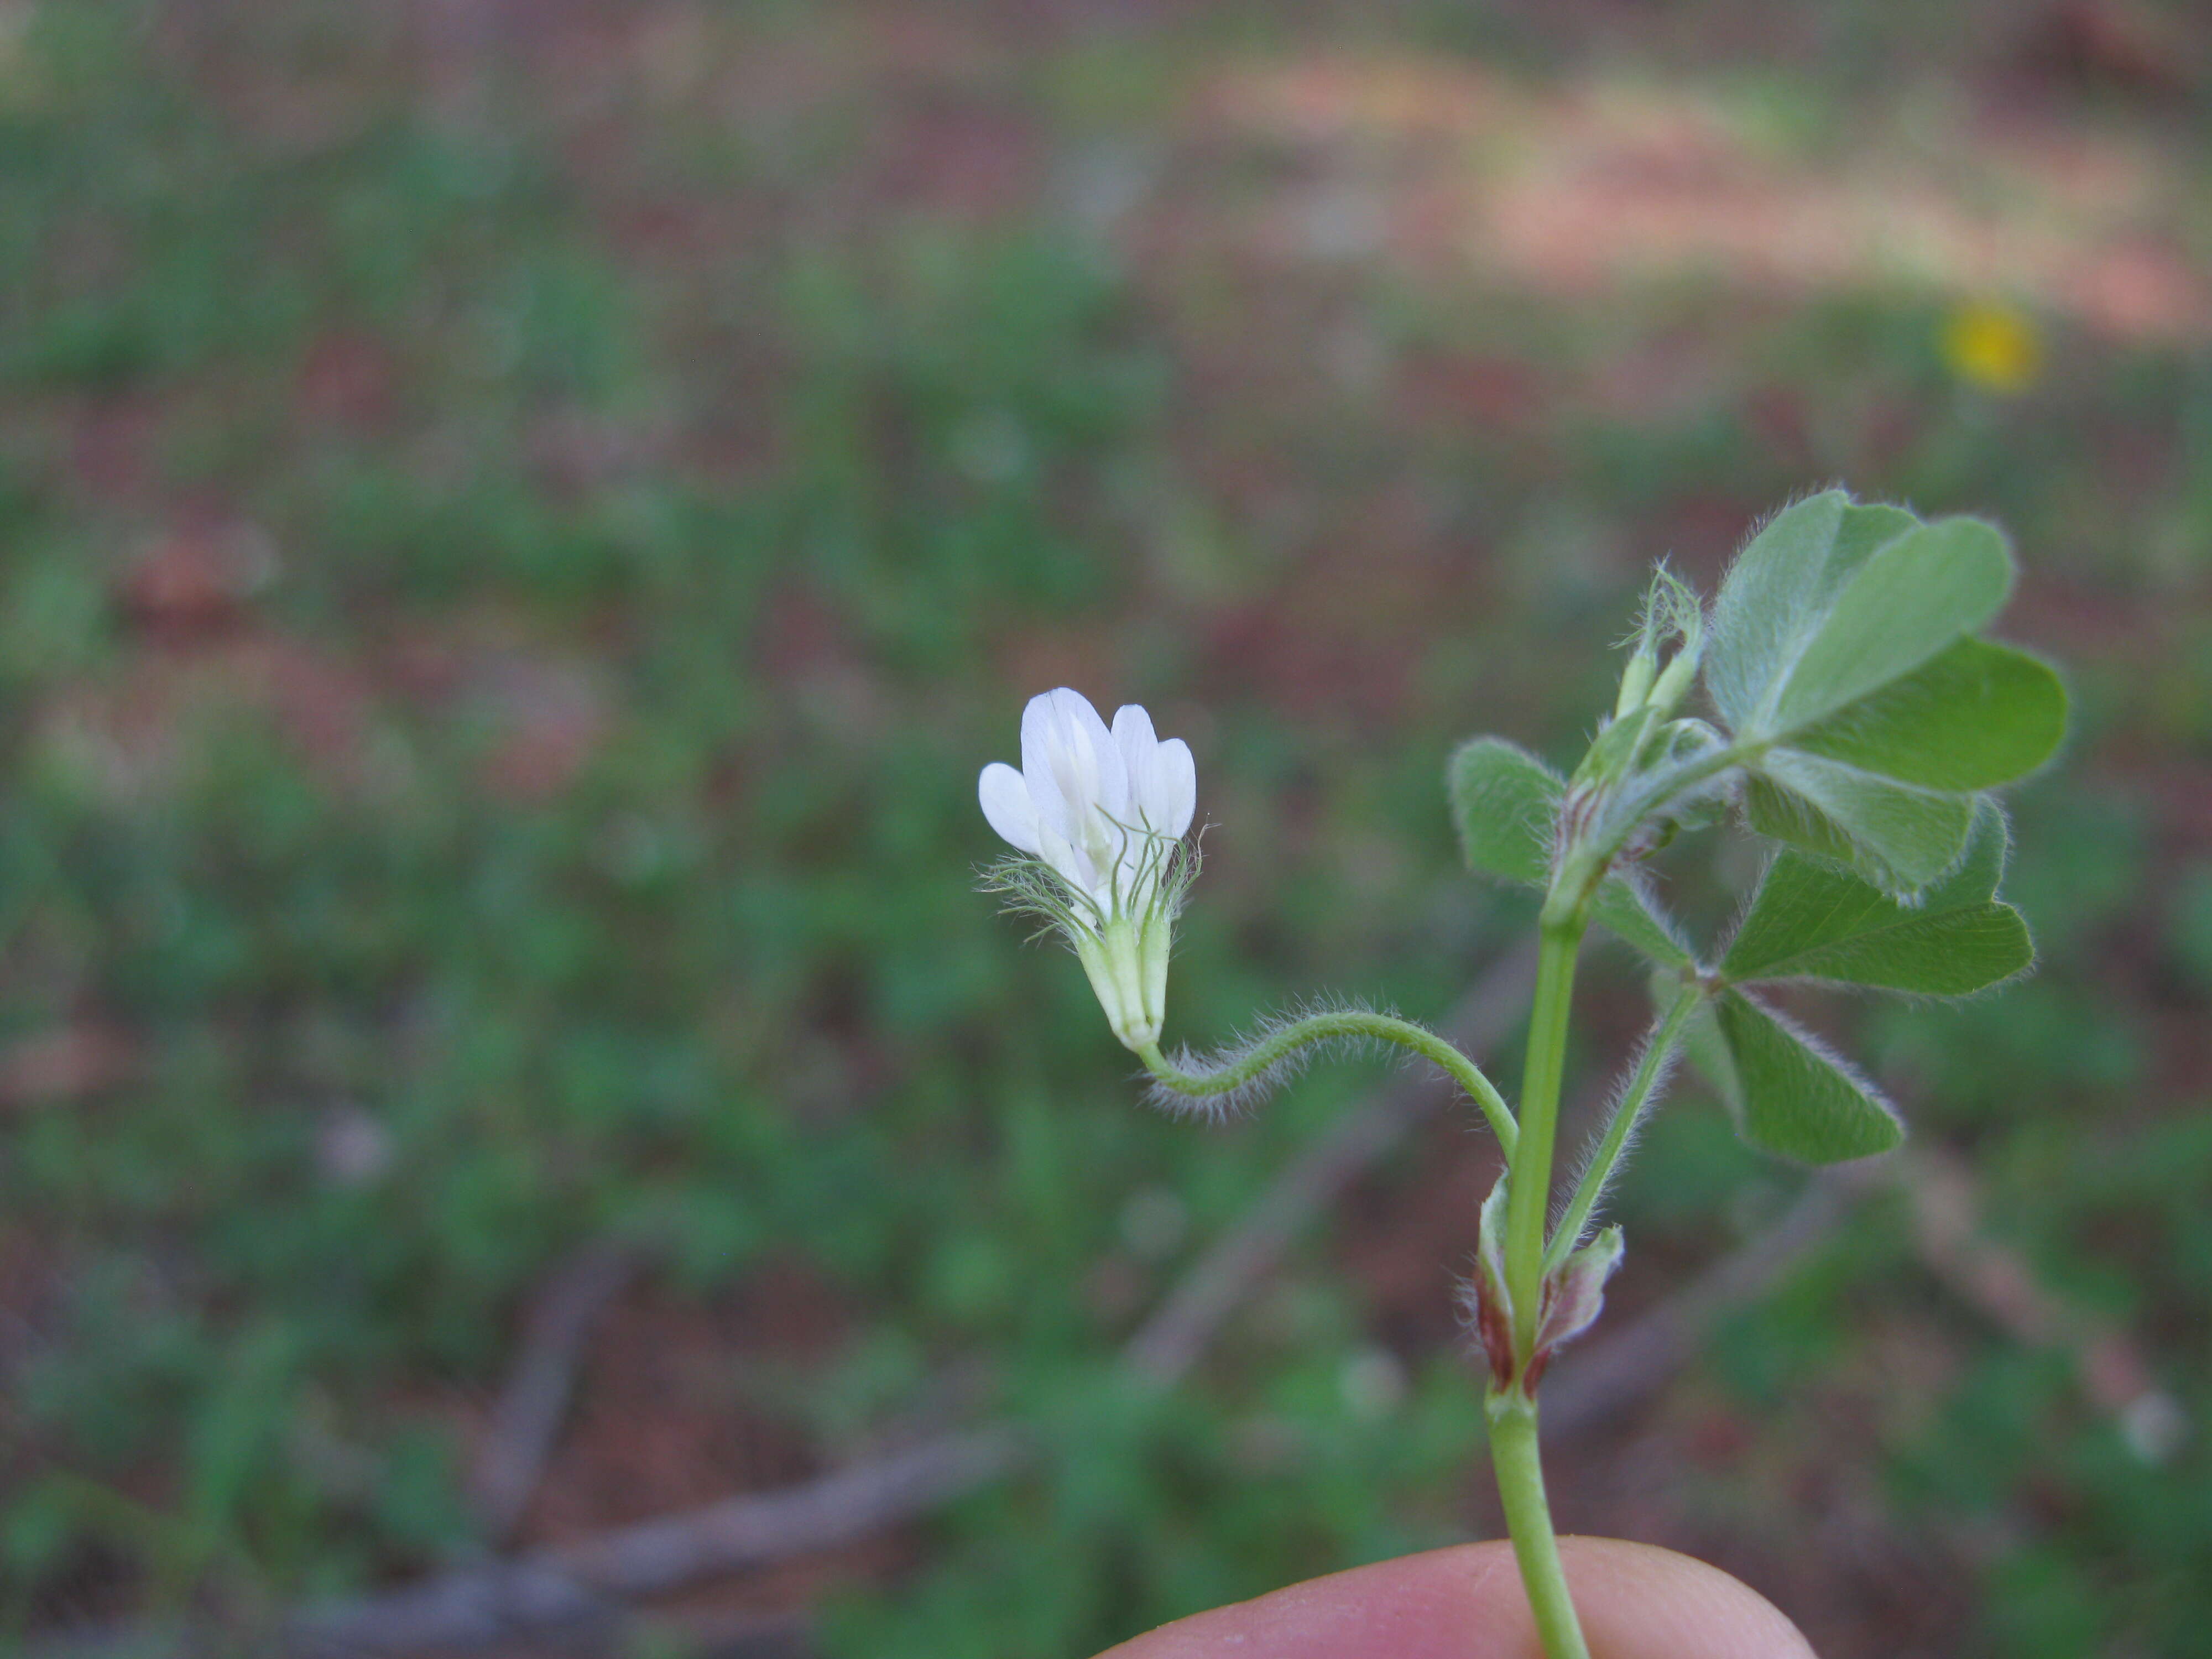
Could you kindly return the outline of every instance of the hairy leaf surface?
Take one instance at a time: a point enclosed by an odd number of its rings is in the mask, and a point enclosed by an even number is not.
[[[1772,1152],[1814,1164],[1834,1163],[1890,1151],[1903,1142],[1905,1127],[1893,1107],[1873,1085],[1790,1021],[1738,991],[1723,992],[1711,1006],[1709,1039],[1692,1048],[1692,1056],[1707,1071],[1747,1141]]]
[[[1833,862],[1784,849],[1771,863],[1719,969],[1730,982],[1805,977],[1941,997],[1968,994],[2012,977],[2032,965],[2034,952],[2025,922],[2015,908],[1994,899],[2007,848],[2007,831],[2001,810],[1985,799],[1978,809],[1964,859],[1956,872],[1929,890],[1918,906],[1908,908]]]

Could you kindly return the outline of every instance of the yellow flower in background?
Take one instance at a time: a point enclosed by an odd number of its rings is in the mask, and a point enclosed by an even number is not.
[[[1959,307],[1946,320],[1941,340],[1942,354],[1948,367],[1960,379],[1984,391],[2000,394],[2015,394],[2033,382],[2041,370],[2044,352],[2041,335],[2033,319],[2018,309],[2000,302],[1978,301]]]

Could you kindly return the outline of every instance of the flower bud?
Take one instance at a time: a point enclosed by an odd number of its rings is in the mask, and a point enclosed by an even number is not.
[[[1662,720],[1670,715],[1680,704],[1695,679],[1701,657],[1701,640],[1692,636],[1680,647],[1652,688],[1649,701]]]
[[[1615,720],[1625,718],[1642,707],[1650,695],[1656,672],[1655,655],[1647,644],[1637,649],[1623,673],[1615,710]]]

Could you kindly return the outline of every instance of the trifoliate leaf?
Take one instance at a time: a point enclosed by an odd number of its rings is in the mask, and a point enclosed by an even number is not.
[[[1840,1162],[1892,1150],[1904,1140],[1904,1127],[1894,1109],[1872,1085],[1794,1024],[1736,990],[1723,992],[1711,1006],[1712,1024],[1705,1041],[1691,1044],[1691,1055],[1706,1071],[1728,1105],[1746,1142],[1813,1164]]]
[[[1796,978],[1816,979],[1937,996],[1966,995],[2015,975],[2032,965],[2034,952],[2024,921],[2014,908],[1993,899],[2006,853],[2007,834],[2002,811],[1985,799],[1978,806],[1963,861],[1955,872],[1929,890],[1917,907],[1907,908],[1844,868],[1793,850],[1783,850],[1771,863],[1721,963],[1720,975],[1731,982]]]
[[[2013,559],[2000,532],[1981,521],[1955,517],[1923,524],[1899,507],[1857,506],[1834,490],[1790,507],[1756,535],[1729,573],[1716,605],[1705,684],[1747,762],[1746,816],[1753,829],[1849,866],[1891,896],[1912,898],[1958,864],[1972,818],[1972,792],[2017,780],[2048,759],[2063,734],[2066,696],[2055,674],[2030,655],[1970,636],[2002,606],[2013,580]]]

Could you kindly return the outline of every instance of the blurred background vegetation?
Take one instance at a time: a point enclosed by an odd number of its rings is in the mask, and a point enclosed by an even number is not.
[[[972,872],[994,849],[973,791],[1039,689],[1141,702],[1197,750],[1209,856],[1171,988],[1170,1037],[1215,1038],[1265,1005],[1335,988],[1436,1018],[1528,920],[1456,870],[1437,781],[1451,742],[1487,730],[1565,756],[1603,705],[1647,562],[1665,554],[1707,587],[1755,515],[1821,482],[2007,524],[2028,574],[2002,631],[2068,666],[2079,725],[2063,764],[2019,794],[2014,894],[2045,951],[2037,978],[1964,1009],[1820,1007],[1973,1188],[1988,1261],[1946,1276],[1898,1192],[1879,1191],[1659,1392],[1558,1454],[1561,1523],[1700,1552],[1778,1600],[1828,1656],[2184,1656],[2212,1619],[2212,25],[2185,3],[1024,0],[864,6],[680,0],[6,0],[0,35],[0,1620],[11,1641],[191,1611],[243,1633],[276,1606],[415,1578],[492,1546],[467,1478],[538,1287],[595,1240],[653,1251],[581,1349],[574,1405],[517,1534],[541,1544],[830,1469],[922,1424],[1003,1412],[1040,1430],[1041,1464],[893,1535],[710,1585],[604,1637],[629,1653],[781,1652],[1079,1656],[1178,1613],[1356,1561],[1498,1529],[1452,1293],[1491,1164],[1466,1119],[1438,1120],[1328,1214],[1179,1390],[1138,1398],[1112,1358],[1180,1270],[1380,1073],[1325,1069],[1252,1121],[1210,1130],[1149,1116],[1073,963],[994,915]],[[1803,1178],[1738,1150],[1711,1101],[1686,1084],[1623,1191],[1622,1319],[1761,1230]],[[1595,953],[1574,1081],[1586,1103],[1644,1017],[1631,967]],[[2144,1370],[2156,1420],[2083,1383],[2087,1333]],[[1675,890],[1710,925],[1747,870],[1698,851]],[[1982,1271],[2056,1316],[2008,1322]]]

